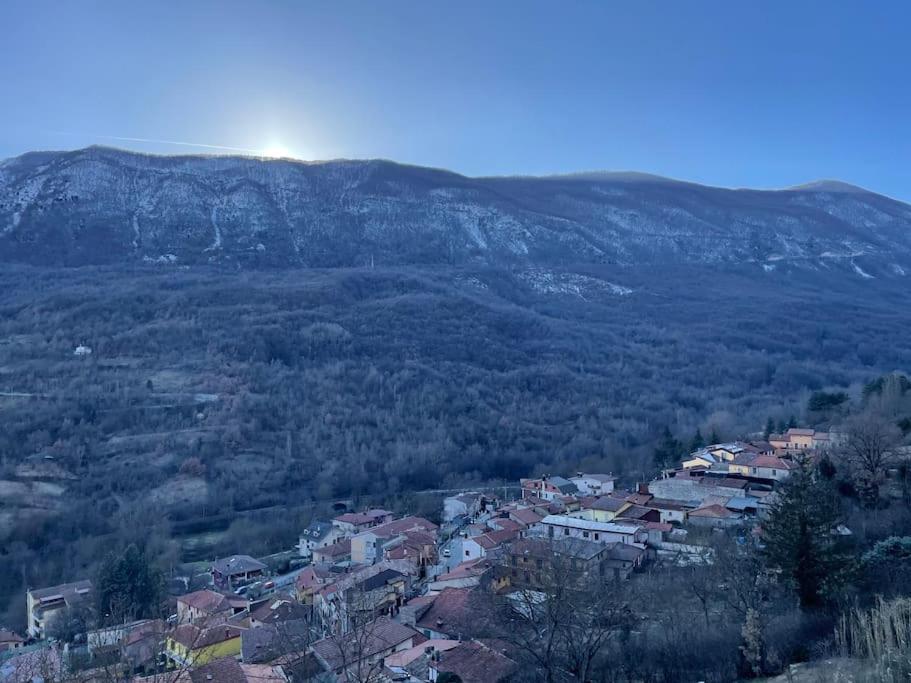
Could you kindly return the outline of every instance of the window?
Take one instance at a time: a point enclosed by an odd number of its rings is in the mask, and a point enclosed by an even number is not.
[[[563,528],[564,536],[568,536],[569,534],[569,529],[567,528]]]
[[[589,538],[589,534],[590,535],[588,531],[583,531],[583,538]]]
[[[777,474],[777,471],[774,469],[772,469],[772,475],[774,478]]]
[[[594,540],[598,541],[599,539],[600,541],[600,534],[597,532],[595,532],[594,535]]]
[[[465,556],[469,556],[470,555],[470,551],[469,550],[465,550]]]

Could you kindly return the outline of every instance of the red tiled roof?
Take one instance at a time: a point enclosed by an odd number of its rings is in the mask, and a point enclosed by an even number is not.
[[[489,550],[499,546],[508,541],[518,537],[518,532],[511,530],[504,530],[502,531],[492,531],[473,538],[476,543],[486,550]]]
[[[226,624],[222,624],[203,629],[193,624],[185,624],[177,627],[168,635],[171,639],[191,650],[226,641],[240,636],[240,629]]]
[[[0,629],[0,643],[19,643],[24,642],[24,639],[17,634],[11,631],[4,629]]]
[[[531,526],[540,522],[544,517],[531,508],[521,508],[523,509],[518,509],[510,513],[512,518],[523,524]]]
[[[335,558],[351,554],[351,543],[350,539],[346,539],[346,540],[317,549],[312,550],[314,554],[318,554],[324,557]]]
[[[186,604],[188,606],[201,611],[209,613],[225,610],[229,608],[227,597],[220,593],[208,589],[204,589],[177,597],[177,602]]]
[[[450,634],[455,636],[468,620],[472,620],[473,616],[467,609],[472,590],[467,588],[446,588],[437,595],[429,608],[416,623],[416,628],[424,628],[443,633],[449,633],[449,629],[455,629],[456,633]]]
[[[774,456],[765,456],[762,455],[757,457],[749,464],[753,467],[759,467],[777,469],[789,470],[794,468],[794,463]]]
[[[334,636],[315,642],[312,646],[313,652],[333,670],[354,664],[358,661],[371,658],[385,651],[393,649],[412,638],[414,643],[423,638],[416,631],[409,627],[391,620],[387,617],[382,617],[354,632],[341,636]]]
[[[713,504],[693,510],[689,513],[689,517],[719,518],[728,518],[734,515],[732,512],[723,506],[718,504]]]
[[[525,529],[526,525],[509,518],[495,518],[490,521],[490,524],[495,525],[499,530],[514,531],[518,532]]]
[[[503,654],[477,641],[471,641],[445,652],[440,653],[437,661],[433,662],[431,666],[439,672],[450,672],[457,675],[463,683],[497,683],[508,678],[518,669],[518,664]]]

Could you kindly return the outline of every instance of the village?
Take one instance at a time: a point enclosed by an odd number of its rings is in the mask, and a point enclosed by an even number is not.
[[[704,540],[721,530],[753,539],[781,484],[803,458],[817,458],[839,442],[839,434],[793,428],[769,438],[709,445],[684,455],[676,468],[663,470],[657,478],[621,489],[612,474],[575,472],[520,479],[518,493],[510,499],[494,490],[468,490],[443,498],[438,524],[417,515],[399,516],[380,508],[343,512],[330,519],[315,519],[301,532],[292,571],[276,575],[263,560],[241,553],[212,561],[207,573],[209,586],[171,597],[170,616],[93,628],[65,643],[54,637],[54,625],[94,603],[94,584],[83,576],[63,585],[30,589],[25,597],[28,631],[20,634],[0,628],[0,681],[243,681],[484,682],[509,680],[520,667],[514,641],[486,636],[483,613],[492,595],[532,622],[547,593],[583,577],[591,585],[623,583],[659,563],[700,565],[713,562]]]

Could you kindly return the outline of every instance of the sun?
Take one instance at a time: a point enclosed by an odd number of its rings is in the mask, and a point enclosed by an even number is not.
[[[268,158],[273,158],[277,159],[282,158],[289,158],[293,157],[292,153],[285,147],[279,144],[273,144],[262,151],[262,156]]]

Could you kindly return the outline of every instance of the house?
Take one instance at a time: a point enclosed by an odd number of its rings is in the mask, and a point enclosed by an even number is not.
[[[393,614],[404,603],[404,595],[410,588],[415,569],[408,561],[385,561],[350,572],[314,592],[313,609],[323,626],[334,632],[346,633],[355,623],[364,623],[365,614],[371,618],[384,614]]]
[[[807,428],[790,428],[783,434],[773,434],[769,436],[768,441],[775,450],[776,455],[788,454],[825,449],[835,445],[842,439],[841,435],[829,432],[822,432]]]
[[[627,519],[632,520],[636,520],[646,522],[660,522],[661,518],[660,511],[657,509],[640,505],[631,505],[618,515],[615,521],[620,522]]]
[[[782,481],[790,476],[792,470],[796,468],[796,464],[792,460],[787,460],[773,456],[757,456],[750,464],[750,472],[749,476],[764,479],[769,479],[777,481]]]
[[[367,511],[358,513],[346,513],[338,516],[333,519],[332,524],[342,531],[346,536],[358,533],[364,530],[387,522],[391,520],[393,516],[391,512],[380,509],[372,509]]]
[[[480,585],[482,576],[490,569],[491,565],[485,558],[477,558],[459,564],[447,572],[439,575],[428,585],[428,593],[436,594],[447,588],[470,588]]]
[[[643,565],[646,555],[646,549],[634,545],[619,543],[612,543],[607,545],[608,554],[603,564],[605,569],[604,576],[618,581],[627,579],[632,572]]]
[[[315,564],[323,564],[334,565],[350,561],[351,559],[351,539],[345,539],[333,544],[313,549],[312,554],[312,562]]]
[[[311,564],[304,568],[298,575],[295,580],[295,591],[298,601],[307,605],[312,605],[314,593],[322,587],[338,578],[338,575],[331,571],[329,565],[325,564]]]
[[[24,644],[24,639],[17,634],[9,630],[0,628],[0,653],[7,652],[21,648]]]
[[[631,503],[624,499],[610,495],[595,497],[586,497],[581,499],[580,504],[580,510],[571,514],[571,516],[601,522],[608,522],[612,520],[626,509],[631,506]]]
[[[613,475],[607,474],[587,474],[579,472],[575,477],[571,477],[570,480],[577,488],[578,493],[583,496],[598,496],[611,493],[614,489],[616,479]]]
[[[216,560],[212,565],[211,572],[214,585],[219,588],[229,590],[266,576],[267,566],[248,555],[235,555],[230,557]]]
[[[407,532],[423,532],[436,534],[438,526],[423,518],[411,516],[374,526],[358,533],[350,539],[351,549],[351,561],[358,564],[372,564],[382,559],[384,549],[406,535]]]
[[[241,653],[240,658],[242,662],[257,664],[275,662],[281,658],[290,657],[305,652],[311,643],[318,639],[314,635],[315,631],[306,620],[291,620],[275,624],[269,624],[242,630],[241,635]]]
[[[193,669],[189,672],[190,683],[286,683],[288,679],[284,674],[280,666],[242,663],[233,658],[227,657],[214,660]]]
[[[161,648],[161,644],[166,628],[165,622],[159,619],[138,621],[130,628],[120,643],[121,660],[133,670],[140,670],[157,666]]]
[[[205,627],[194,624],[181,624],[168,633],[165,642],[165,655],[172,667],[200,666],[216,659],[239,656],[241,649],[241,628],[227,623],[222,623]]]
[[[539,523],[546,515],[546,513],[542,513],[533,507],[523,507],[521,508],[512,509],[507,512],[509,518],[527,527],[532,527]]]
[[[43,638],[47,636],[48,629],[61,614],[67,610],[87,606],[90,600],[93,589],[92,583],[88,579],[47,588],[27,591],[27,634],[34,638]]]
[[[429,565],[436,564],[437,558],[437,548],[436,535],[422,531],[408,531],[384,544],[383,549],[383,558],[387,560],[404,560],[412,563],[416,569],[421,570]]]
[[[441,653],[456,647],[462,644],[457,640],[435,639],[426,641],[409,649],[396,652],[386,657],[384,661],[387,672],[387,677],[393,681],[416,681],[423,682],[429,680],[429,663]]]
[[[471,604],[478,599],[479,594],[470,588],[445,588],[418,614],[414,627],[429,639],[461,639],[472,630],[472,624],[477,621]]]
[[[686,521],[686,510],[680,503],[669,500],[657,498],[653,498],[649,503],[649,507],[658,510],[660,519],[658,520],[663,523],[676,523],[681,524]]]
[[[429,681],[436,682],[444,672],[453,674],[463,683],[498,683],[509,680],[518,670],[518,664],[504,654],[502,650],[489,646],[480,641],[474,640],[463,643],[457,647],[440,652],[430,661]]]
[[[695,526],[722,527],[734,526],[740,524],[742,520],[742,516],[720,504],[710,504],[690,511],[688,515],[688,522]]]
[[[255,607],[251,606],[249,613],[251,630],[266,625],[273,625],[293,621],[309,621],[312,612],[309,607],[292,600],[288,597],[273,597],[262,601]]]
[[[787,478],[796,465],[793,461],[769,455],[755,455],[745,458],[738,458],[731,466],[731,472],[745,477],[781,481]]]
[[[424,640],[414,629],[393,621],[385,616],[352,632],[319,640],[312,645],[312,653],[325,671],[333,674],[337,677],[343,677],[346,671],[363,672],[363,676],[354,675],[360,680],[367,680],[367,673],[375,669],[378,673],[382,666],[382,659],[394,653],[410,649]]]
[[[443,505],[443,523],[449,523],[459,518],[468,517],[472,517],[478,514],[484,506],[484,498],[483,494],[476,492],[468,492],[445,498]]]
[[[211,619],[217,616],[231,616],[232,608],[226,596],[222,594],[208,589],[204,589],[177,597],[177,615],[179,623],[189,623],[207,619]]]
[[[527,526],[508,517],[495,517],[487,521],[487,527],[493,531],[508,531],[517,533],[521,536],[527,528]]]
[[[577,538],[602,543],[636,543],[645,542],[648,533],[639,525],[627,523],[607,522],[600,522],[561,515],[550,515],[542,520],[541,525],[547,538]]]
[[[487,556],[487,554],[505,543],[513,540],[519,536],[518,532],[510,530],[504,530],[502,531],[492,531],[468,538],[462,538],[459,543],[459,559],[463,562],[479,559]]]
[[[333,523],[319,520],[313,520],[301,534],[299,538],[298,550],[301,557],[310,558],[314,549],[321,548],[344,539],[346,533]]]
[[[704,468],[706,469],[716,465],[720,462],[720,459],[713,455],[705,449],[701,449],[692,453],[685,459],[681,463],[684,470]]]
[[[553,501],[563,496],[578,494],[578,490],[575,484],[564,478],[559,476],[553,477],[544,476],[539,479],[521,479],[520,482],[523,498],[533,497],[541,499],[545,501]]]
[[[557,581],[562,582],[590,579],[599,580],[605,576],[606,568],[605,563],[609,556],[609,546],[601,543],[574,538],[558,538],[552,539],[530,538],[518,540],[505,549],[501,560],[510,577],[510,585],[537,589]]]

